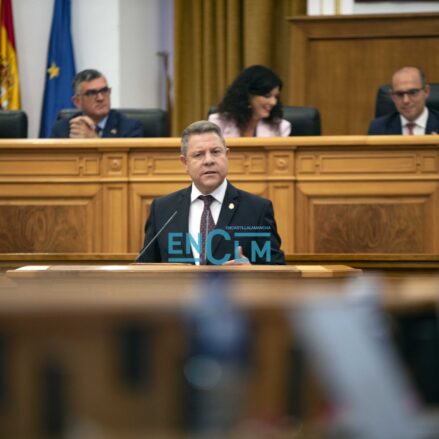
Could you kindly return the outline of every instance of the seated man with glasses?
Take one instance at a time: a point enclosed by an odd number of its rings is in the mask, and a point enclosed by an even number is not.
[[[419,69],[415,67],[404,67],[394,73],[392,80],[390,92],[393,101],[396,107],[397,111],[388,115],[374,119],[370,124],[368,132],[369,135],[414,135],[435,134],[439,132],[439,112],[433,109],[426,107],[426,101],[430,92],[430,87],[426,82],[424,73]]]
[[[64,118],[56,122],[52,130],[51,138],[86,138],[109,137],[143,137],[144,133],[140,122],[136,120],[128,118],[116,110],[111,109],[111,89],[108,85],[106,79],[102,73],[96,70],[88,69],[80,72],[76,75],[73,81],[73,87],[74,95],[71,100],[80,111],[76,113],[70,118]]]

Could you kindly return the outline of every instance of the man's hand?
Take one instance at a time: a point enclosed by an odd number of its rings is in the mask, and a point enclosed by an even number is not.
[[[250,262],[248,258],[247,257],[243,255],[241,246],[238,246],[238,259],[230,260],[224,263],[223,265],[250,265]]]
[[[90,117],[82,115],[74,118],[70,120],[70,138],[97,138],[98,136],[96,132],[96,125]]]

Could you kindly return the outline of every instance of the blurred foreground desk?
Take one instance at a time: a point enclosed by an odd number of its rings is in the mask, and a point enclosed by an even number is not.
[[[0,316],[5,317],[15,314],[25,314],[37,311],[41,314],[59,311],[66,313],[92,311],[102,314],[134,314],[157,309],[178,311],[196,301],[202,292],[203,280],[214,274],[222,273],[230,280],[231,298],[237,304],[249,309],[266,308],[283,308],[311,296],[331,293],[339,294],[346,279],[362,275],[381,278],[382,293],[380,300],[386,308],[403,309],[435,306],[439,298],[437,284],[438,256],[423,257],[421,261],[415,258],[406,256],[398,258],[383,256],[375,257],[368,255],[302,255],[298,257],[287,256],[288,266],[200,266],[176,264],[115,264],[110,261],[103,265],[59,262],[55,265],[50,265],[50,259],[31,261],[40,265],[28,265],[8,271],[4,277],[0,277]],[[301,265],[294,265],[294,260],[301,261]]]
[[[291,337],[284,309],[299,299],[323,291],[339,291],[346,278],[359,275],[361,271],[343,265],[322,266],[269,266],[203,267],[157,264],[134,265],[65,265],[27,266],[7,272],[0,286],[0,332],[3,340],[0,395],[0,437],[40,437],[50,433],[61,436],[67,429],[96,432],[95,436],[80,437],[164,437],[158,433],[181,431],[187,411],[183,370],[187,355],[188,328],[184,313],[209,287],[209,280],[221,273],[226,275],[226,284],[232,299],[249,311],[251,326],[251,355],[252,365],[244,410],[246,416],[259,419],[280,418],[288,412],[289,387],[291,366]],[[134,380],[126,372],[125,348],[119,336],[122,328],[135,328],[136,342],[134,359],[129,356],[141,370]]]
[[[340,287],[340,282],[348,277],[360,275],[361,270],[342,265],[245,266],[228,267],[224,266],[199,266],[175,264],[131,264],[129,265],[31,265],[8,271],[6,275],[10,288],[5,288],[0,297],[0,315],[9,314],[12,310],[18,313],[31,311],[50,312],[56,309],[66,312],[90,310],[101,312],[110,311],[114,313],[147,311],[151,307],[178,309],[193,302],[201,292],[199,288],[205,278],[214,275],[223,274],[229,282],[233,300],[249,308],[282,306],[319,291],[316,286],[326,286],[329,278],[331,287]]]

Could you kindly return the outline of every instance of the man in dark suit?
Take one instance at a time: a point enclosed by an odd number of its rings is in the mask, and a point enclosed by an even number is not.
[[[138,262],[186,262],[206,264],[240,264],[244,263],[267,264],[285,264],[284,255],[280,248],[280,238],[277,232],[272,203],[268,200],[236,188],[227,179],[229,150],[226,146],[220,129],[216,124],[206,121],[199,121],[190,125],[184,130],[181,141],[181,160],[192,180],[191,186],[153,201],[149,217],[146,222],[144,247],[137,258]]]
[[[65,118],[56,122],[52,130],[51,138],[86,138],[109,137],[143,137],[143,130],[140,122],[136,120],[128,118],[119,112],[111,109],[111,89],[108,85],[107,80],[101,72],[91,69],[80,71],[73,80],[74,95],[71,99],[79,111],[70,118]]]
[[[393,74],[391,86],[391,93],[392,99],[398,111],[376,119],[371,122],[368,133],[374,135],[387,135],[391,134],[418,135],[439,133],[439,112],[426,107],[426,101],[430,91],[430,87],[426,82],[423,72],[415,67],[404,67]],[[434,312],[428,312],[401,314],[395,319],[395,329],[404,361],[408,364],[421,396],[426,404],[439,404],[439,382],[437,373],[439,362],[439,338],[437,328],[437,317]]]
[[[430,92],[430,86],[427,84],[424,73],[419,69],[415,67],[404,67],[393,74],[390,93],[397,110],[398,111],[375,119],[369,125],[368,135],[418,135],[439,133],[439,112],[426,107],[426,101]]]

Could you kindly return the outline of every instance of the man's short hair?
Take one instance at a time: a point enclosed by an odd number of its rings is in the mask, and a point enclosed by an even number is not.
[[[105,76],[99,71],[94,69],[85,69],[78,73],[77,73],[72,82],[72,86],[75,94],[79,92],[79,88],[81,83],[86,82],[92,81],[92,80],[100,78]]]
[[[392,90],[393,86],[393,78],[398,74],[403,72],[407,70],[413,70],[417,71],[418,74],[423,88],[427,85],[427,82],[425,74],[420,68],[413,66],[405,66],[394,72],[393,76],[392,74],[392,79],[390,87]]]
[[[220,127],[214,123],[206,120],[202,120],[200,121],[194,122],[184,129],[181,139],[181,155],[186,156],[188,148],[188,144],[190,136],[199,134],[212,133],[217,134],[225,148],[225,141]]]

